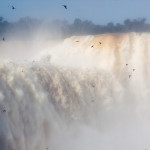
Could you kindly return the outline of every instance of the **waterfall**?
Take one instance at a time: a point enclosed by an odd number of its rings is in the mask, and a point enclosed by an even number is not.
[[[149,139],[150,137],[150,104],[149,100],[150,94],[150,35],[147,33],[125,33],[123,34],[108,34],[93,36],[75,36],[68,38],[63,41],[54,44],[42,41],[41,43],[36,45],[35,41],[31,47],[31,43],[23,42],[0,42],[1,53],[0,66],[0,150],[42,150],[46,149],[55,150],[130,150],[134,149],[139,150],[150,149]]]

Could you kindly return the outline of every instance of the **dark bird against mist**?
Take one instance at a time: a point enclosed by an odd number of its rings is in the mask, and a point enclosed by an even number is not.
[[[80,41],[75,41],[78,42]]]
[[[67,5],[61,5],[66,9],[67,9]]]
[[[92,45],[91,48],[94,48],[94,45]]]
[[[129,75],[129,79],[131,76],[132,75]]]
[[[5,108],[3,111],[2,109],[2,112],[6,112]]]
[[[101,44],[101,42],[98,43]]]
[[[4,36],[2,40],[5,41],[5,40]]]
[[[135,71],[135,69],[132,70]]]

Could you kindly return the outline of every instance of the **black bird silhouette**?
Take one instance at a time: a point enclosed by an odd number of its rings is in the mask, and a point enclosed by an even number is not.
[[[5,40],[4,36],[2,40],[5,41]]]
[[[66,9],[67,9],[67,5],[61,5]]]
[[[128,64],[125,65],[128,66]]]
[[[78,42],[80,41],[75,41]]]
[[[3,111],[2,109],[2,112],[6,112],[5,108]]]
[[[131,76],[132,75],[129,75],[129,79]]]
[[[101,44],[101,42],[98,43]]]
[[[132,70],[135,71],[135,69]]]
[[[13,6],[11,6],[12,10],[17,9]]]
[[[94,48],[94,45],[92,45],[91,48]]]

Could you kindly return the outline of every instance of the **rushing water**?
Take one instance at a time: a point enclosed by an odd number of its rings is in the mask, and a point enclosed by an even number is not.
[[[55,150],[141,150],[150,149],[150,83],[150,35],[145,33],[140,34],[134,33],[126,34],[109,34],[97,36],[90,36],[72,37],[65,40],[61,43],[51,46],[44,42],[39,46],[32,46],[32,51],[26,51],[26,44],[20,42],[14,44],[8,42],[4,43],[0,43],[1,52],[0,77],[0,150],[42,150],[46,149]],[[31,58],[26,61],[20,61],[24,56],[21,57],[22,50],[26,60],[27,53]],[[34,48],[41,49],[40,53]],[[34,57],[33,61],[30,60]]]

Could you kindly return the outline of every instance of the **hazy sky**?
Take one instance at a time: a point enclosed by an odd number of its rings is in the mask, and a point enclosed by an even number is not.
[[[145,17],[149,22],[150,18],[150,0],[0,0],[0,16],[3,16],[6,20],[13,21],[18,20],[19,18],[27,16],[39,18],[45,20],[61,19],[65,19],[71,22],[76,18],[79,18],[85,20],[85,19],[93,21],[95,23],[101,24],[105,24],[111,21],[116,22],[122,22],[127,18],[128,18],[132,19]],[[66,10],[60,5],[65,4],[68,6],[68,10]],[[12,5],[17,8],[16,10],[12,10],[8,5]]]

